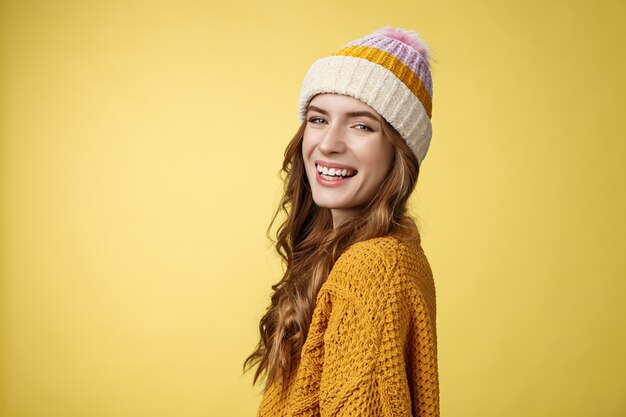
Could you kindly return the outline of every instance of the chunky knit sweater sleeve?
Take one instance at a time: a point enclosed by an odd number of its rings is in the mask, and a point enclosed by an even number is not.
[[[340,257],[319,293],[307,339],[303,347],[297,370],[291,375],[287,386],[277,383],[266,392],[260,406],[258,416],[381,416],[439,416],[439,389],[438,385],[435,292],[430,267],[419,244],[411,245],[404,244],[392,237],[373,239],[354,245]]]

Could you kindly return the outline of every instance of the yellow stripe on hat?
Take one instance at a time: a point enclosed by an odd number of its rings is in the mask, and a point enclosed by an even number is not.
[[[432,108],[432,99],[422,81],[415,73],[400,60],[393,55],[385,51],[368,46],[361,46],[356,45],[345,47],[330,55],[339,56],[348,56],[362,58],[377,64],[389,70],[408,87],[411,92],[418,98],[424,107],[429,118],[431,118]]]

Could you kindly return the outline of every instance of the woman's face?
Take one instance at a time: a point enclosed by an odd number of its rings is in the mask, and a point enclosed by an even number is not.
[[[346,95],[325,93],[316,95],[310,102],[307,113],[302,149],[307,175],[312,192],[313,199],[318,206],[330,208],[333,215],[334,224],[355,213],[356,208],[370,201],[380,187],[392,164],[394,153],[393,145],[384,135],[382,128],[382,117],[366,103]]]

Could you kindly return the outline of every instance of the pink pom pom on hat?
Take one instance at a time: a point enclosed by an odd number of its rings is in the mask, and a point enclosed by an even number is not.
[[[429,49],[425,43],[421,40],[416,32],[411,30],[398,28],[394,28],[390,26],[386,26],[375,31],[374,34],[378,34],[392,38],[396,39],[412,47],[418,51],[428,62],[430,58],[430,53]]]
[[[385,26],[361,38],[348,43],[331,55],[315,61],[305,76],[301,88],[298,106],[299,120],[304,121],[309,103],[316,94],[325,93],[345,94],[364,101],[385,118],[401,135],[415,154],[420,166],[427,153],[432,135],[431,117],[432,113],[432,80],[430,70],[430,50],[414,31]]]

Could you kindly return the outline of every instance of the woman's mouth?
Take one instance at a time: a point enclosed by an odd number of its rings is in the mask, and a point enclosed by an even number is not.
[[[317,173],[316,177],[318,182],[322,185],[329,186],[335,186],[343,184],[356,175],[358,171],[350,168],[334,167],[330,167],[315,163]]]
[[[348,178],[354,176],[358,171],[354,169],[350,168],[338,167],[329,167],[318,163],[314,163],[319,174],[323,177],[330,180],[334,178]]]

